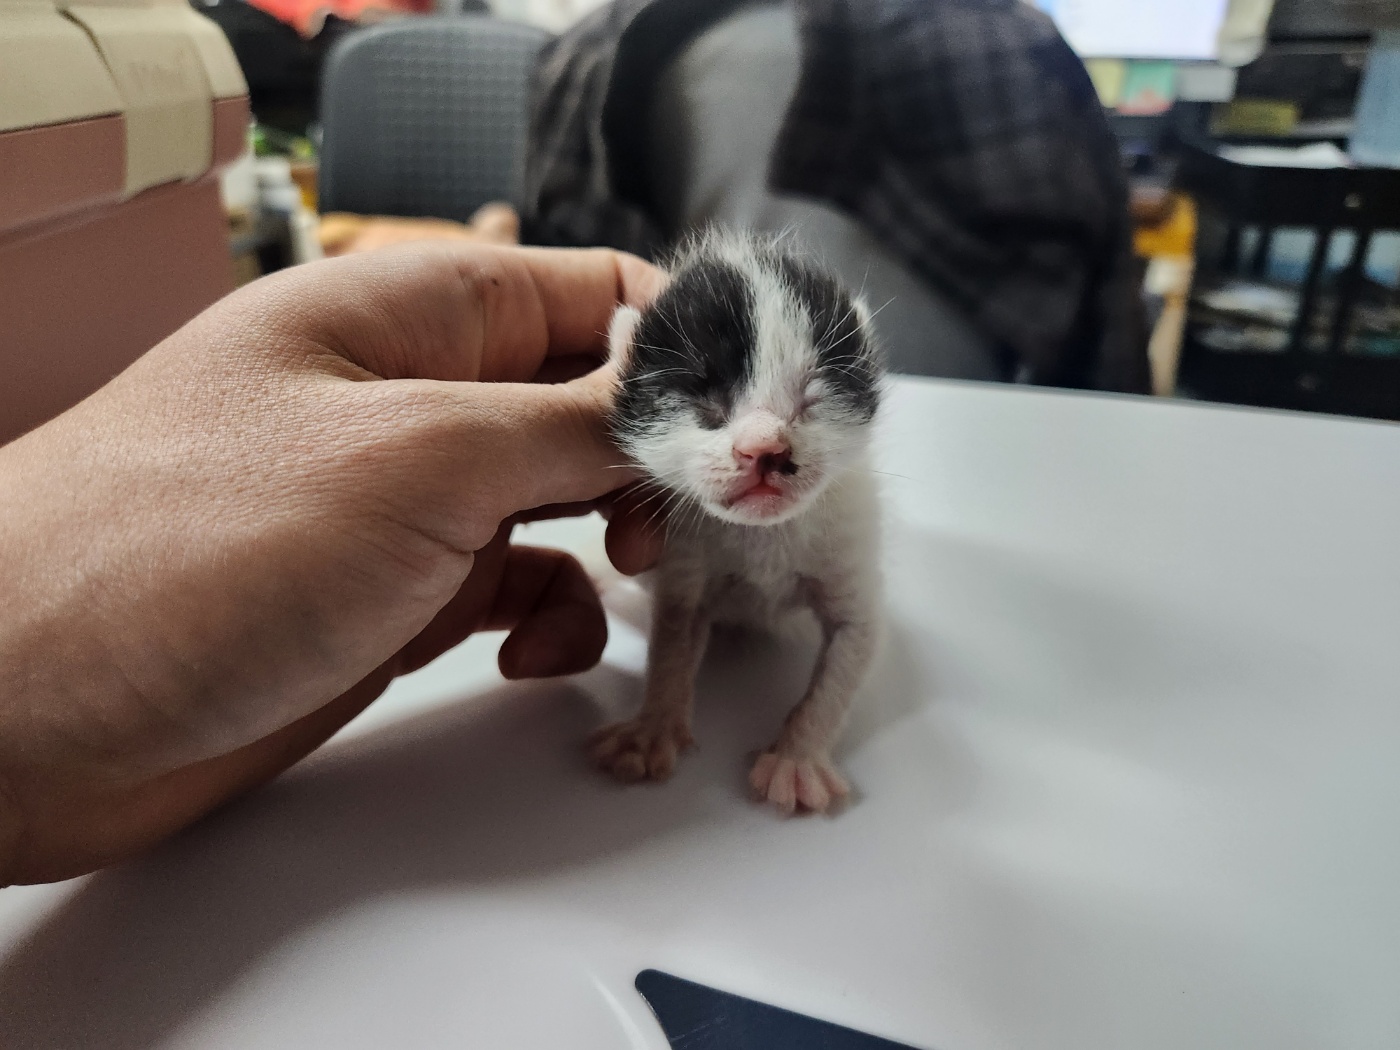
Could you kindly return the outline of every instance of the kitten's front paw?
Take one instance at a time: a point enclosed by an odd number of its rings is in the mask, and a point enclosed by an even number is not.
[[[624,783],[634,783],[645,779],[665,780],[672,774],[680,753],[692,745],[694,741],[686,718],[640,716],[631,720],[604,727],[589,739],[589,750],[593,761],[602,769]]]
[[[829,760],[823,757],[797,758],[771,751],[759,756],[750,774],[749,781],[757,799],[771,803],[786,814],[793,814],[799,807],[808,812],[822,813],[844,800],[850,793],[849,785]]]

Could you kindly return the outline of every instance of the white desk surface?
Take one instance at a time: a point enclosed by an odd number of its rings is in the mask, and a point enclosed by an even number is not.
[[[839,818],[784,821],[744,800],[745,754],[767,741],[799,690],[807,665],[801,648],[724,643],[701,672],[698,751],[669,785],[620,789],[588,771],[578,743],[591,728],[637,703],[642,638],[618,622],[603,667],[567,683],[506,686],[493,673],[496,638],[479,638],[404,682],[322,754],[144,861],[59,887],[0,890],[0,1044],[6,1047],[433,1048],[665,1048],[631,981],[649,966],[932,1050],[1400,1047],[1400,428],[1351,421],[925,382],[900,382],[888,406],[880,455],[888,496],[891,637],[843,752],[861,799]],[[543,532],[588,547],[593,525],[550,524]]]

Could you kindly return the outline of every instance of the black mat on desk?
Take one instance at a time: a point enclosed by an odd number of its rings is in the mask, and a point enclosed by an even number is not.
[[[634,984],[653,1010],[673,1050],[910,1050],[914,1048],[697,984],[654,970],[640,972]]]

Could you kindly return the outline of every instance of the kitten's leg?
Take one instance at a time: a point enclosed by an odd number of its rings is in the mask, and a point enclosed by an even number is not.
[[[776,745],[758,758],[750,774],[750,783],[758,797],[789,813],[800,807],[813,812],[823,812],[850,793],[848,784],[831,762],[830,753],[840,735],[852,700],[872,660],[878,644],[879,626],[874,609],[863,604],[832,607],[819,599],[813,603],[823,630],[823,644],[806,695],[788,716]]]
[[[597,764],[621,781],[664,780],[671,776],[680,752],[692,745],[691,720],[695,677],[709,637],[709,619],[692,601],[662,600],[654,610],[644,700],[640,713],[633,719],[603,728],[590,739],[590,753]]]

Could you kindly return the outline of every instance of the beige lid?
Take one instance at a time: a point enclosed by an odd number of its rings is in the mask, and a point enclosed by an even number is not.
[[[189,32],[201,56],[211,89],[212,98],[216,100],[244,96],[248,94],[248,88],[235,54],[224,32],[210,19],[196,12],[183,0],[179,0],[179,9],[186,20]]]
[[[211,168],[213,144],[213,99],[246,94],[246,85],[230,47],[219,29],[181,0],[59,0],[62,10],[89,34],[115,82],[125,119],[127,148],[125,190],[128,195],[166,182],[199,177]]]
[[[211,20],[193,10],[186,0],[52,0],[61,9],[69,9],[74,7],[136,9],[168,8],[177,13],[175,19],[193,40],[201,56],[211,87],[211,94],[214,99],[237,97],[247,94],[248,88],[233,50],[221,29]]]
[[[67,122],[118,113],[124,108],[114,80],[85,31],[58,12],[52,0],[0,0],[0,132]]]

